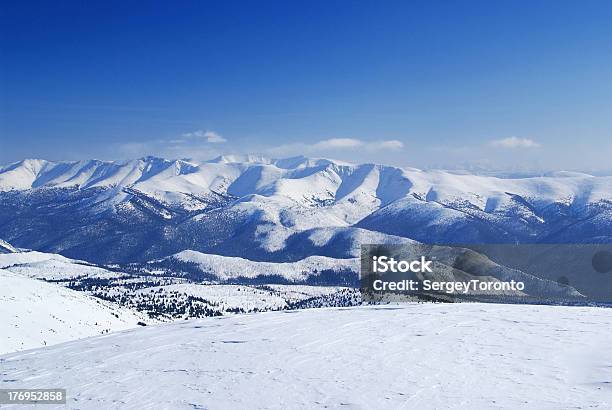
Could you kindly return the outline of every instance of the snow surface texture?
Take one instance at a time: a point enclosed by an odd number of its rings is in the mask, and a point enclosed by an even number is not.
[[[68,408],[90,409],[195,408],[379,408],[383,409],[486,408],[516,409],[609,408],[612,404],[612,370],[611,333],[612,311],[608,309],[516,305],[462,304],[416,304],[399,306],[304,310],[204,319],[143,328],[85,339],[36,350],[1,356],[2,388],[35,388],[66,387],[68,395]]]
[[[59,343],[74,339],[135,327],[139,321],[143,321],[144,316],[110,303],[61,286],[30,278],[4,269],[0,269],[0,336],[0,352],[3,353]]]
[[[313,255],[341,258],[358,257],[360,243],[397,243],[411,239],[431,243],[612,243],[612,178],[575,173],[558,173],[530,178],[485,176],[439,171],[427,171],[370,164],[349,164],[323,159],[296,158],[277,160],[248,156],[244,157],[222,157],[206,162],[171,160],[150,157],[122,162],[89,161],[61,162],[26,160],[0,168],[0,236],[15,245],[99,263],[141,262],[161,258],[189,249],[201,252],[268,262],[293,262]]]

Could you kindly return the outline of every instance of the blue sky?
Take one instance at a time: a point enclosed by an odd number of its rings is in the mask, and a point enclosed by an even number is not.
[[[222,153],[261,153],[273,156],[309,155],[407,166],[458,168],[462,167],[610,170],[612,144],[612,3],[603,1],[400,1],[370,2],[334,1],[55,2],[1,2],[0,24],[0,164],[35,156],[49,159],[124,158],[148,155],[206,158]]]

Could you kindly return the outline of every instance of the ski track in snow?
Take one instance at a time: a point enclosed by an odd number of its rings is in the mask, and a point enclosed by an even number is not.
[[[610,408],[612,403],[612,335],[609,330],[612,319],[612,309],[517,305],[467,304],[412,304],[397,306],[317,309],[283,312],[274,312],[203,319],[129,330],[0,357],[1,388],[68,388],[68,408],[90,409],[141,408],[169,409],[316,408],[411,409],[448,408],[522,408],[545,409],[574,408]]]

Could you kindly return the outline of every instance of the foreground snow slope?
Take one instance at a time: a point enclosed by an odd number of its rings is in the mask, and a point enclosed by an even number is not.
[[[61,286],[34,279],[2,269],[0,269],[0,353],[3,353],[60,343],[70,340],[133,327],[142,319],[134,313],[115,304],[91,297],[83,293],[65,288]]]
[[[612,335],[609,331],[612,320],[612,310],[600,308],[470,304],[416,304],[399,307],[370,307],[279,312],[206,319],[149,327],[86,339],[37,350],[2,356],[0,370],[3,388],[23,388],[66,387],[68,392],[68,407],[84,409],[115,408],[323,408],[513,408],[609,408],[612,404]]]

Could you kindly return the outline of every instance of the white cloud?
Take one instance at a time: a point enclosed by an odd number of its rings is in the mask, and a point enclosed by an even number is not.
[[[185,133],[181,135],[185,138],[200,138],[205,140],[209,143],[223,143],[228,141],[219,134],[213,131],[205,130],[207,131],[201,130],[196,130],[196,131]]]
[[[405,146],[404,145],[401,141],[397,140],[389,140],[385,141],[382,141],[380,145],[382,149],[393,150],[397,150],[401,149]]]
[[[187,138],[202,137],[204,132],[205,131],[199,130],[197,131],[184,133],[183,132],[182,137]]]
[[[212,131],[206,131],[204,134],[204,138],[206,138],[208,143],[222,143],[227,142],[227,140],[219,134]]]
[[[383,151],[399,151],[405,146],[401,141],[395,140],[379,140],[369,141],[352,138],[331,138],[308,144],[306,143],[299,143],[285,144],[268,148],[263,151],[269,154],[277,156],[290,155],[326,155],[330,153],[334,155],[341,153],[371,153]]]
[[[490,141],[490,146],[496,147],[512,149],[517,148],[535,148],[540,147],[540,144],[533,140],[528,138],[522,138],[513,136],[497,140]]]
[[[223,143],[228,141],[219,134],[213,131],[196,130],[196,131],[185,133],[178,137],[167,139],[150,139],[145,142],[137,141],[128,141],[118,145],[118,149],[124,157],[133,158],[148,155],[155,155],[170,158],[186,158],[209,159],[222,153],[213,144]]]
[[[325,150],[326,149],[339,149],[354,148],[363,146],[364,142],[357,139],[349,138],[330,138],[332,139],[323,140],[316,143],[312,145],[312,148],[317,149]]]

